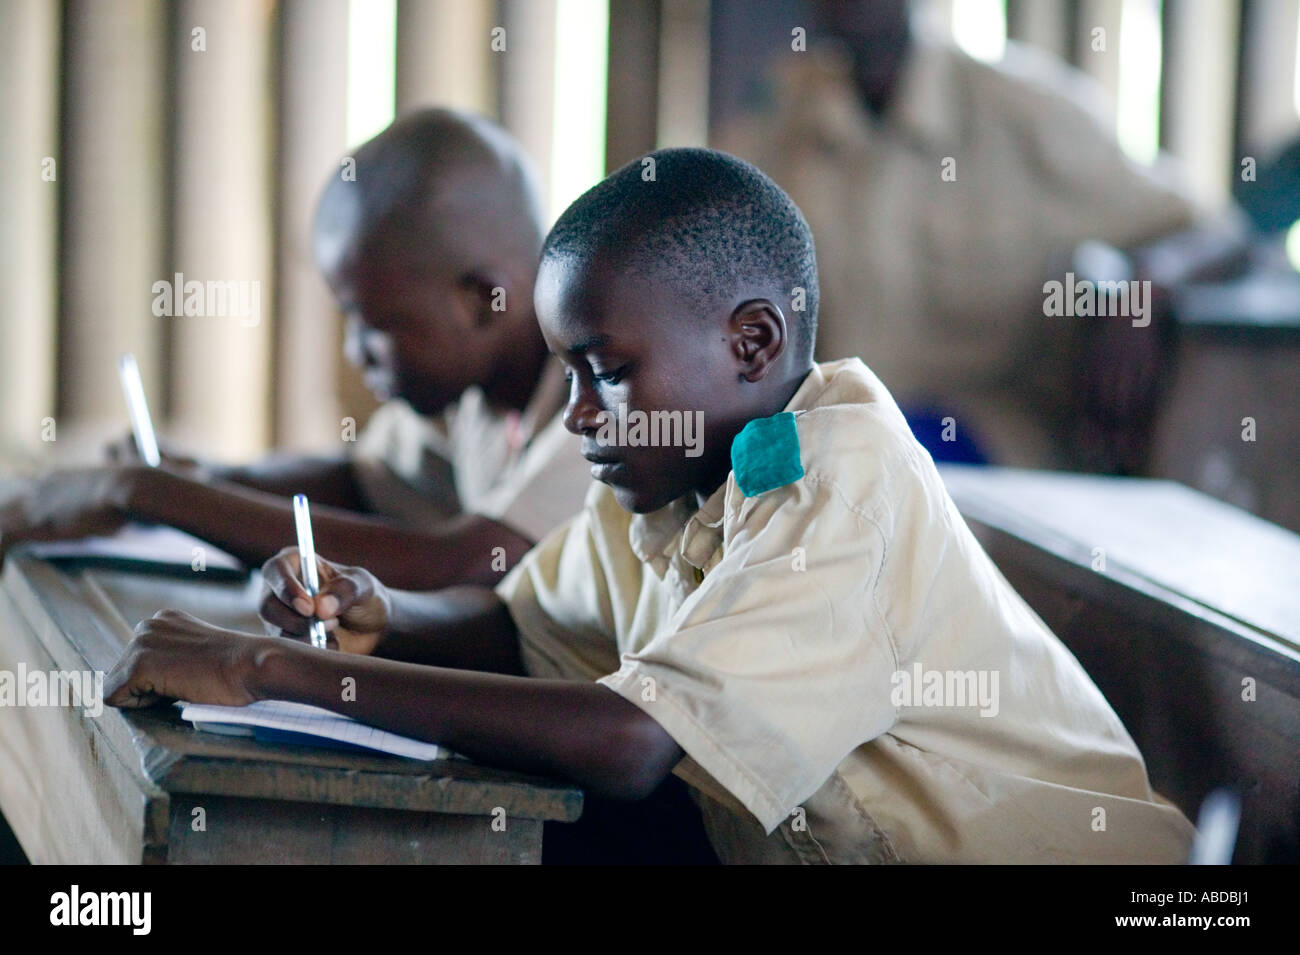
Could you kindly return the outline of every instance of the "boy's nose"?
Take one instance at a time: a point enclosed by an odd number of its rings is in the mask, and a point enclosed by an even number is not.
[[[565,428],[574,434],[580,435],[598,430],[600,423],[598,416],[603,409],[600,403],[596,401],[590,389],[583,388],[575,377],[571,386],[570,397],[565,409],[563,420]]]

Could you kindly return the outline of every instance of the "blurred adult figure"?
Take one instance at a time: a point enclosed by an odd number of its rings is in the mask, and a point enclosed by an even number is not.
[[[1097,430],[1146,431],[1158,369],[1160,320],[1138,328],[1131,320],[1055,317],[1045,314],[1045,280],[1064,280],[1080,242],[1096,239],[1131,255],[1102,257],[1103,272],[1118,262],[1126,278],[1154,278],[1157,309],[1168,257],[1147,255],[1148,242],[1193,226],[1199,210],[1163,160],[1148,168],[1123,154],[1095,83],[1081,72],[1011,42],[999,63],[977,61],[915,19],[906,0],[826,0],[814,4],[808,53],[793,52],[774,72],[766,103],[723,132],[716,145],[757,163],[793,195],[813,227],[821,270],[819,357],[860,356],[886,381],[935,457],[1038,467],[1076,467],[1098,463],[1086,444],[1111,439]],[[1134,440],[1121,434],[1111,469],[1132,469]]]

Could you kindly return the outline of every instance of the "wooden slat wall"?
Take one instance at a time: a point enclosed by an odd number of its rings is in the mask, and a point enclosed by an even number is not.
[[[397,10],[396,112],[400,115],[421,106],[436,105],[469,109],[494,118],[497,113],[497,60],[489,46],[490,32],[498,19],[497,3],[493,0],[399,0]]]
[[[617,67],[609,69],[606,132],[606,171],[611,172],[637,157],[655,149],[657,135],[660,43],[661,0],[611,0],[609,23],[609,62]]]
[[[1195,194],[1209,207],[1221,206],[1228,199],[1235,170],[1233,123],[1233,107],[1236,99],[1237,51],[1240,5],[1216,0],[1182,0],[1163,5],[1163,44],[1164,58],[1161,111],[1161,144],[1183,163]]]
[[[0,5],[0,83],[7,92],[0,100],[0,168],[7,170],[0,183],[0,303],[0,338],[5,344],[0,350],[0,461],[30,462],[42,448],[41,421],[55,413],[56,238],[58,198],[64,180],[58,138],[59,55],[61,26],[60,8],[46,0],[10,0]],[[43,161],[53,159],[53,181],[43,178]]]
[[[502,124],[519,142],[533,162],[544,193],[549,193],[551,178],[554,115],[556,0],[501,0],[500,20],[506,32],[506,51],[501,54],[500,117]],[[563,210],[548,209],[550,222]]]
[[[1300,122],[1294,98],[1294,83],[1297,55],[1296,49],[1300,3],[1295,0],[1245,0],[1243,8],[1243,35],[1241,45],[1241,86],[1237,103],[1237,156],[1253,155],[1259,158],[1300,133]]]
[[[1070,17],[1065,0],[1007,0],[1007,30],[1009,39],[1031,46],[1058,57],[1068,59],[1067,48],[1071,39],[1068,27]]]
[[[289,449],[308,451],[339,446],[341,409],[336,371],[341,363],[341,324],[334,302],[313,261],[310,230],[316,202],[328,176],[341,174],[340,158],[345,149],[346,115],[340,105],[346,101],[348,0],[286,0],[281,4],[278,57],[279,95],[275,170],[276,206],[276,302],[274,398],[276,444]]]
[[[166,274],[163,247],[166,229],[165,162],[161,150],[167,52],[165,8],[161,0],[125,0],[110,4],[86,0],[69,0],[64,7],[61,137],[59,148],[61,219],[57,385],[58,442],[51,450],[65,454],[86,442],[94,451],[105,438],[123,433],[122,400],[115,359],[121,351],[135,351],[150,395],[159,396],[162,380],[161,320],[152,315],[152,284]]]
[[[94,455],[102,439],[126,428],[112,358],[127,348],[137,351],[163,429],[210,452],[246,458],[277,440],[302,448],[337,446],[340,379],[335,320],[303,243],[316,190],[343,148],[346,12],[350,0],[191,0],[173,5],[157,0],[9,0],[2,11],[5,85],[5,167],[37,172],[5,177],[0,203],[8,224],[0,281],[7,307],[0,317],[0,463],[75,447]],[[1245,153],[1261,158],[1300,130],[1293,99],[1298,0],[1181,0],[1165,3],[1163,145],[1188,163],[1206,201],[1222,201]],[[396,91],[399,111],[438,101],[498,115],[526,146],[547,183],[551,159],[556,0],[399,0]],[[607,156],[610,169],[655,145],[703,142],[707,120],[709,0],[611,0]],[[1121,0],[1007,0],[1009,36],[1068,56],[1106,82],[1114,78]],[[152,284],[179,269],[196,278],[262,280],[260,328],[203,319],[158,319],[151,314]],[[1108,28],[1108,57],[1078,52],[1102,21]],[[508,27],[509,53],[492,54],[484,34],[495,24]],[[951,22],[952,0],[917,0],[941,22]],[[46,154],[57,160],[57,182],[39,180],[39,161]],[[40,442],[41,419],[55,415],[59,442]],[[191,50],[192,27],[207,29],[207,51]]]

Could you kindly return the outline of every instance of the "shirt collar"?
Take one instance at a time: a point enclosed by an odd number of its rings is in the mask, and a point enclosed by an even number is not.
[[[703,504],[698,506],[693,492],[654,512],[633,515],[629,523],[629,544],[639,560],[649,565],[662,578],[674,555],[679,553],[686,563],[702,571],[708,568],[722,541],[727,497],[735,482],[729,477]],[[783,410],[797,413],[817,405],[828,384],[828,372],[847,362],[835,362],[824,365],[814,364],[812,368]]]

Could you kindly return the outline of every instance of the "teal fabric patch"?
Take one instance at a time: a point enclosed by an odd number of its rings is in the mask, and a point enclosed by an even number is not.
[[[805,473],[801,462],[799,442],[794,413],[783,412],[769,418],[752,420],[736,435],[731,448],[732,467],[739,488],[746,497],[752,497],[789,484],[803,477]]]

